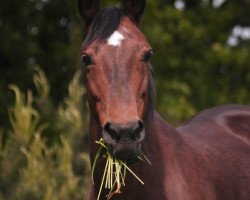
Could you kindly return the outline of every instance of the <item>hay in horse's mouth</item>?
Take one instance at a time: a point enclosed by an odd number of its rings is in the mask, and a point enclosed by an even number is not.
[[[151,164],[150,162],[142,152],[141,154],[143,158],[142,158],[138,156],[130,160],[124,161],[117,158],[112,155],[108,150],[108,148],[105,143],[103,139],[102,138],[98,141],[95,142],[100,145],[100,146],[95,158],[92,169],[92,180],[94,183],[94,179],[93,179],[96,163],[103,149],[107,151],[106,152],[103,157],[106,158],[106,162],[104,171],[99,191],[98,195],[97,200],[99,200],[103,187],[104,186],[106,190],[108,188],[109,192],[106,199],[110,199],[114,194],[118,194],[121,193],[121,187],[126,185],[125,184],[126,172],[129,171],[140,183],[144,185],[144,182],[126,165],[132,163],[133,163],[139,159],[142,160],[146,159],[145,160]]]

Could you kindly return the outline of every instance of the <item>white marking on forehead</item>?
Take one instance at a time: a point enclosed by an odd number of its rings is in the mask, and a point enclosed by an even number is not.
[[[125,38],[120,32],[116,31],[107,39],[108,44],[114,46],[119,46],[121,45],[121,41],[125,39]]]
[[[123,27],[123,31],[127,33],[129,33],[129,30],[127,28]]]

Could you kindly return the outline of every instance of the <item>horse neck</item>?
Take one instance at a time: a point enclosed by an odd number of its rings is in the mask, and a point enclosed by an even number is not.
[[[176,129],[169,124],[156,112],[154,112],[152,119],[148,121],[147,134],[144,144],[145,152],[152,161],[152,165],[154,163],[159,165],[163,167],[163,168],[171,162],[173,157],[177,157],[178,151],[179,153],[180,146],[186,148],[186,144],[182,137]],[[164,169],[161,170],[165,171]]]

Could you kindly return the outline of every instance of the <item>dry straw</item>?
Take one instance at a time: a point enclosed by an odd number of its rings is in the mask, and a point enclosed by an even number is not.
[[[121,193],[121,187],[126,185],[125,184],[125,180],[127,171],[129,171],[140,183],[144,185],[144,182],[127,166],[126,162],[123,161],[116,158],[109,152],[107,147],[103,139],[102,138],[98,141],[95,142],[100,145],[93,164],[92,173],[92,181],[94,182],[93,178],[95,169],[96,163],[103,149],[106,150],[106,151],[103,157],[106,158],[106,162],[105,167],[100,186],[98,195],[97,200],[99,200],[103,187],[109,190],[109,192],[106,199],[110,199],[114,194],[118,194]],[[141,154],[145,160],[151,164],[150,162],[142,152]],[[138,157],[139,159],[143,160],[142,158]]]

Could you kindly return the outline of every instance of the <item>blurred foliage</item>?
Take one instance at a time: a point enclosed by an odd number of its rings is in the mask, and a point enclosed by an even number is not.
[[[81,146],[83,142],[79,143],[82,139],[83,121],[82,115],[80,111],[82,97],[84,90],[80,82],[80,71],[77,72],[68,87],[68,95],[53,116],[58,123],[63,124],[63,129],[58,129],[59,139],[49,144],[43,136],[43,132],[52,125],[50,121],[41,123],[41,113],[36,107],[43,109],[49,99],[48,93],[49,85],[43,71],[37,68],[34,77],[34,81],[39,94],[35,100],[30,90],[25,96],[15,84],[9,87],[15,92],[15,103],[9,110],[9,117],[12,128],[9,132],[9,136],[4,144],[1,137],[0,156],[0,199],[14,199],[25,200],[29,199],[36,200],[62,200],[77,199],[82,200],[86,196],[87,180],[87,175],[89,172],[89,165],[87,153],[83,150]],[[43,104],[39,103],[43,100]]]
[[[79,49],[84,34],[84,27],[77,10],[76,1],[60,0],[1,0],[0,17],[0,137],[0,199],[81,199],[85,191],[85,176],[88,172],[86,160],[87,142],[87,120],[88,112],[86,104],[86,96],[80,82],[82,71],[78,71],[72,80],[74,72],[80,68]],[[231,103],[250,104],[250,0],[240,0],[236,1],[224,0],[148,0],[148,4],[142,20],[142,29],[149,41],[154,51],[153,63],[156,80],[156,91],[157,95],[156,108],[170,122],[175,125],[201,110],[217,105]],[[120,1],[116,0],[103,0],[102,5],[118,5]]]
[[[67,85],[74,72],[77,68],[79,46],[82,39],[81,33],[82,31],[81,22],[79,19],[76,7],[76,1],[63,0],[59,1],[55,0],[23,0],[19,1],[11,0],[1,0],[0,13],[0,72],[1,76],[0,83],[0,90],[5,92],[0,93],[0,104],[5,106],[0,108],[0,112],[1,126],[5,126],[9,123],[6,118],[6,107],[13,98],[12,94],[8,90],[8,85],[11,83],[18,85],[21,89],[26,90],[32,87],[32,75],[34,66],[38,64],[42,66],[47,75],[51,85],[52,104],[57,105],[67,91]]]
[[[220,6],[215,7],[215,1],[208,0],[198,1],[170,1],[160,0],[158,1],[148,1],[148,7],[143,22],[143,29],[147,36],[154,50],[154,57],[153,62],[156,72],[157,94],[158,97],[157,106],[160,112],[172,122],[176,123],[185,119],[196,112],[206,108],[221,104],[233,103],[250,104],[250,37],[242,39],[233,35],[233,31],[236,26],[249,27],[250,25],[249,16],[250,0],[234,1],[225,0]],[[237,44],[230,44],[229,39],[233,37],[237,42]],[[179,6],[180,4],[184,6],[183,8]]]

